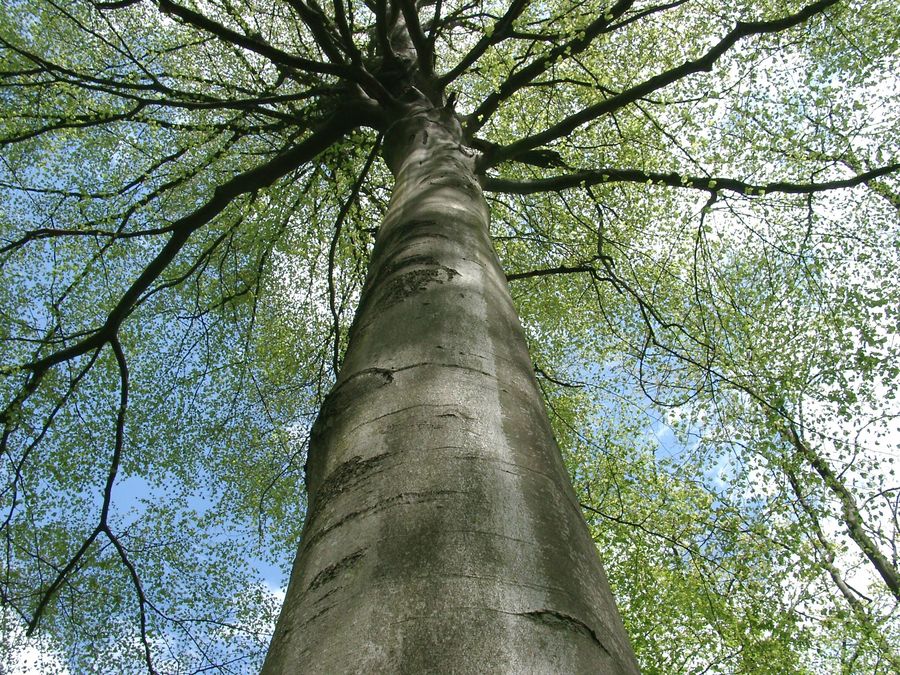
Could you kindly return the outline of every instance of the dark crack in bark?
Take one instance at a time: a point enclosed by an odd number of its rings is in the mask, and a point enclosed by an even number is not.
[[[555,629],[572,631],[581,634],[595,642],[606,654],[612,656],[608,648],[606,647],[592,628],[579,619],[557,611],[544,609],[519,614],[528,619]]]
[[[344,573],[353,568],[365,555],[366,549],[364,548],[358,550],[321,570],[312,580],[307,588],[307,592],[312,591],[322,586],[333,582]]]
[[[457,494],[461,491],[449,490],[425,490],[414,492],[405,492],[384,499],[373,505],[351,511],[335,522],[315,532],[305,540],[304,546],[308,548],[313,546],[316,542],[350,521],[362,516],[374,514],[402,504],[417,504],[438,501],[441,497],[451,494]]]
[[[316,497],[320,504],[325,503],[336,494],[357,484],[372,474],[376,472],[386,457],[386,454],[381,454],[365,459],[358,455],[354,456],[334,469],[326,478],[317,492]]]

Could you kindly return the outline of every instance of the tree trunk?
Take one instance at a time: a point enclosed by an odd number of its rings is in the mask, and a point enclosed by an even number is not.
[[[444,109],[409,109],[385,137],[384,156],[395,177],[394,195],[378,237],[341,373],[314,426],[307,467],[308,515],[284,604],[263,673],[425,673],[636,673],[638,668],[551,431],[521,328],[488,232],[489,213],[455,116]]]

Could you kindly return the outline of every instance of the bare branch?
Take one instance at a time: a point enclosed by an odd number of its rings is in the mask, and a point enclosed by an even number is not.
[[[482,186],[486,191],[513,194],[529,194],[558,191],[613,182],[629,182],[700,190],[708,192],[729,191],[752,197],[763,196],[770,193],[809,194],[854,187],[868,182],[874,179],[900,171],[900,162],[881,167],[844,179],[814,183],[795,183],[780,181],[765,183],[751,183],[727,177],[710,177],[686,176],[676,173],[645,172],[640,170],[607,168],[573,173],[529,181],[516,181],[492,177],[482,177]]]
[[[118,0],[120,1],[108,2],[93,2],[94,7],[99,10],[112,10],[125,8],[137,4],[141,2],[141,0]]]
[[[417,55],[417,60],[421,71],[426,77],[430,77],[433,73],[434,56],[431,42],[426,37],[423,31],[418,18],[418,13],[413,0],[396,0],[399,2],[405,22],[407,31],[412,42],[416,49]]]
[[[506,274],[507,281],[517,280],[547,276],[561,275],[577,273],[587,273],[596,274],[596,268],[590,265],[577,265],[575,266],[560,266],[552,268],[546,268]]]
[[[333,4],[338,31],[343,41],[342,45],[350,56],[353,63],[357,65],[361,65],[361,54],[354,41],[352,31],[349,24],[344,6],[344,0],[333,0]]]

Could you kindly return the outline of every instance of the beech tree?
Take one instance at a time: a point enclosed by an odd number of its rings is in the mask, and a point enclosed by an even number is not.
[[[11,665],[25,632],[54,664],[130,672],[623,672],[888,672],[898,668],[898,489],[896,478],[900,231],[898,89],[900,9],[889,0],[671,1],[245,0],[13,0],[0,7],[0,211],[2,410],[0,513],[4,660]],[[283,602],[264,579],[286,572],[296,552]]]

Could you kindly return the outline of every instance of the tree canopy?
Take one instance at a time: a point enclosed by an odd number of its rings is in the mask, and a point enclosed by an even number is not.
[[[457,112],[491,207],[493,239],[530,342],[532,358],[569,469],[642,667],[647,672],[889,672],[898,667],[900,486],[897,475],[900,296],[900,8],[893,0],[746,1],[668,0],[419,0],[181,0],[9,0],[0,6],[0,418],[1,662],[13,663],[27,630],[47,656],[79,672],[100,662],[123,672],[243,672],[259,668],[305,513],[303,469],[310,427],[340,364],[374,238],[391,194],[391,175],[379,151],[393,104],[415,94]],[[409,40],[402,51],[394,33],[400,24]]]

